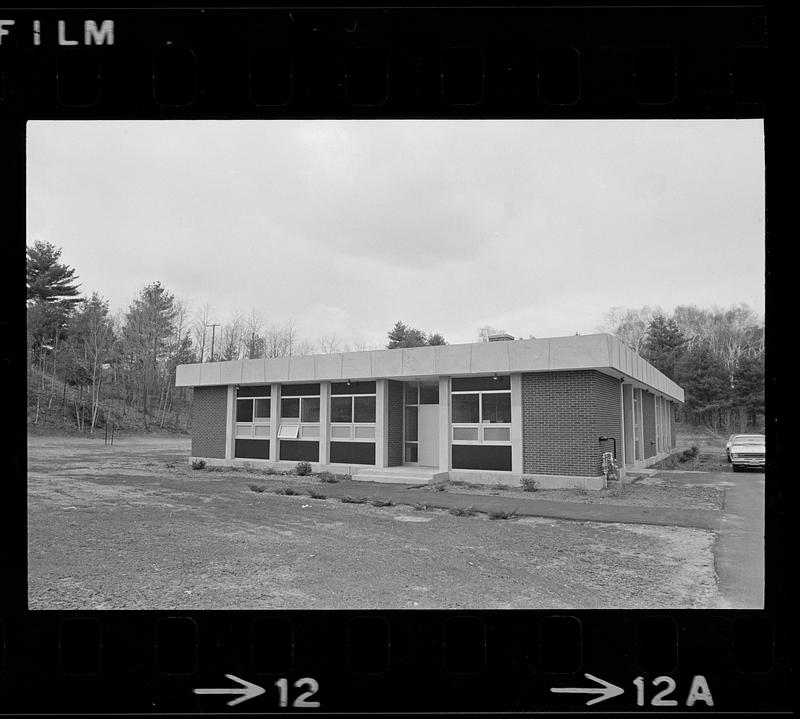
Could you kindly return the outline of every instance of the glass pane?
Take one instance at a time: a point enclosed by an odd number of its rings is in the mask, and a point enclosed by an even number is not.
[[[254,417],[261,419],[270,417],[270,399],[255,399],[254,402],[255,406],[254,411]]]
[[[298,437],[299,425],[295,424],[281,424],[279,428],[278,435],[279,438],[288,439],[293,439]]]
[[[424,382],[420,384],[420,389],[419,404],[439,404],[439,389],[438,382]]]
[[[301,400],[301,407],[302,409],[301,422],[319,422],[320,412],[320,401],[319,397],[308,397]]]
[[[252,424],[236,424],[236,437],[250,437],[252,432]]]
[[[416,441],[418,438],[418,408],[415,406],[406,408],[405,440]]]
[[[354,422],[370,423],[375,422],[376,412],[376,397],[354,397]]]
[[[236,422],[251,422],[253,417],[253,399],[243,399],[241,400],[237,400],[237,409]]]
[[[417,383],[413,382],[407,382],[405,386],[406,386],[406,404],[416,405],[418,402],[418,387]]]
[[[405,444],[405,462],[418,462],[418,450],[416,444]]]
[[[453,440],[470,441],[477,441],[479,438],[478,427],[453,427]]]
[[[319,426],[303,426],[301,429],[301,436],[304,437],[315,437],[315,438],[320,436],[320,430]]]
[[[340,397],[331,397],[331,413],[330,422],[352,422],[352,397],[348,396],[342,396]]]
[[[351,428],[348,424],[348,426],[331,426],[331,438],[344,438],[349,439],[351,435]]]
[[[484,441],[510,441],[510,427],[486,427],[484,430]]]
[[[510,393],[500,393],[498,394],[483,394],[482,398],[483,406],[483,416],[482,421],[485,423],[511,423],[511,401]]]
[[[270,425],[256,425],[254,428],[256,437],[269,437],[270,431]]]
[[[375,435],[375,427],[365,426],[356,426],[355,429],[355,437],[361,439],[374,439]]]
[[[479,394],[470,394],[458,395],[454,394],[452,397],[452,423],[479,423]]]
[[[281,417],[286,418],[299,418],[299,414],[300,402],[299,398],[281,399]]]

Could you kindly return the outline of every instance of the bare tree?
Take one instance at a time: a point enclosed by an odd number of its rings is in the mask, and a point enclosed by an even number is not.
[[[194,346],[200,349],[198,360],[200,362],[204,362],[207,327],[210,323],[211,313],[212,309],[210,304],[205,303],[196,310],[192,326],[192,331],[194,342]]]
[[[318,341],[320,353],[325,354],[341,352],[339,340],[334,332],[329,335],[322,336]]]
[[[261,312],[252,308],[244,323],[244,336],[247,346],[246,357],[252,359],[259,358],[264,356],[264,341],[262,336],[263,326],[263,316]]]

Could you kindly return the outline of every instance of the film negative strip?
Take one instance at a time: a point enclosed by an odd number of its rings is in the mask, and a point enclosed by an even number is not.
[[[23,354],[20,336],[4,357],[21,379],[11,383],[29,409],[27,435],[14,435],[14,470],[1,505],[9,559],[0,620],[0,713],[14,714],[788,712],[791,670],[781,472],[734,474],[727,464],[674,478],[670,497],[623,500],[637,468],[675,453],[674,405],[684,400],[683,389],[609,341],[606,364],[588,337],[521,340],[516,356],[454,343],[405,355],[399,370],[381,347],[333,345],[324,352],[252,349],[216,360],[228,338],[215,317],[205,317],[199,360],[175,362],[158,404],[162,422],[181,387],[191,425],[175,440],[136,445],[134,430],[101,413],[85,415],[75,394],[95,387],[86,344],[70,345],[71,375],[53,359],[59,349],[42,342]],[[341,238],[330,241],[348,261],[313,309],[334,327],[329,298],[351,281],[359,310],[386,293],[400,311],[424,262],[438,262],[441,283],[459,272],[459,247],[490,246],[499,241],[490,227],[513,203],[549,202],[517,192],[506,177],[502,207],[488,200],[480,218],[466,210],[482,203],[480,191],[457,199],[446,215],[425,197],[444,176],[424,174],[453,160],[436,152],[447,133],[460,137],[462,154],[481,154],[485,181],[537,161],[515,134],[525,124],[547,121],[551,128],[596,122],[749,121],[761,143],[765,113],[766,7],[181,8],[159,11],[93,9],[0,10],[0,126],[7,199],[7,247],[14,273],[23,262],[22,244],[67,247],[82,227],[111,233],[101,252],[109,270],[124,256],[130,281],[196,272],[189,254],[213,270],[238,251],[237,268],[264,261],[270,276],[294,275],[286,294],[314,293],[315,276],[305,264],[321,248],[266,222],[258,192],[272,193],[296,216],[314,215],[313,232],[334,236],[365,231],[351,216],[354,204],[313,212],[314,203],[342,204],[344,194],[316,195],[308,178],[331,172],[332,183],[382,209],[365,233],[385,233],[419,260],[398,259],[393,289],[376,287],[364,248]],[[373,196],[368,184],[351,185],[350,152],[368,152],[339,132],[308,125],[300,144],[249,135],[244,156],[232,140],[242,130],[195,136],[177,121],[227,126],[246,119],[268,135],[277,125],[415,123],[411,135],[371,137],[370,167],[382,167],[387,155],[436,159],[414,171],[413,162]],[[245,198],[239,212],[208,207],[230,201],[220,193],[193,196],[193,173],[209,170],[185,164],[167,195],[157,175],[169,170],[158,158],[185,141],[184,156],[207,158],[220,183]],[[637,261],[599,251],[597,235],[573,253],[586,254],[595,283],[622,286]],[[585,172],[564,137],[537,145],[548,175]],[[662,193],[662,179],[639,168],[628,184],[645,186],[615,210],[624,218]],[[248,232],[303,249],[280,260],[255,256]],[[202,275],[212,301],[244,291],[234,275]],[[76,416],[77,428],[46,431],[38,419],[60,403]],[[499,143],[458,135],[458,123],[516,122],[493,131]],[[182,222],[191,228],[176,256],[156,224]],[[504,277],[477,278],[462,295],[484,293],[488,305]],[[777,432],[774,372],[768,374],[765,423]],[[585,439],[575,433],[591,414],[590,471],[582,468]],[[610,376],[620,413],[607,421],[603,390]],[[82,214],[67,213],[73,183],[85,190]],[[268,176],[261,171],[279,156],[292,177]],[[129,236],[122,226],[151,227],[155,242]],[[644,149],[644,134],[629,136],[636,151],[616,158],[623,165]],[[428,240],[399,236],[393,228],[435,231]],[[453,121],[445,134],[427,135],[422,125]],[[771,446],[770,467],[780,467],[780,435]],[[140,152],[145,159],[135,177],[126,163]],[[483,245],[461,216],[482,223]],[[577,212],[562,197],[547,212]],[[585,215],[587,228],[605,212],[600,206]],[[569,414],[575,397],[589,397],[580,412]],[[153,373],[168,361],[152,350]],[[672,135],[674,153],[692,153]],[[515,261],[535,265],[539,250]],[[94,370],[116,372],[113,359]]]

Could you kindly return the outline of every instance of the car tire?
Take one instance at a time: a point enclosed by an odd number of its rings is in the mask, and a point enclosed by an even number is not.
[[[732,468],[733,472],[738,472],[740,469],[740,467],[734,464],[733,463]]]

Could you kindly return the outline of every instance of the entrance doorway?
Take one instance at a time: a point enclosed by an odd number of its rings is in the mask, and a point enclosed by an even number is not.
[[[439,411],[439,401],[438,380],[405,382],[404,403],[404,464],[434,467],[438,466],[439,439],[438,435]]]

